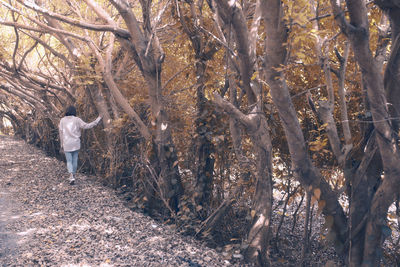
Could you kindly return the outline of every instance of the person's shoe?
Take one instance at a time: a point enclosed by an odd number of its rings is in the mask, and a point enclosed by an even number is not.
[[[74,174],[71,173],[69,180],[70,185],[74,185],[75,183],[75,179]]]

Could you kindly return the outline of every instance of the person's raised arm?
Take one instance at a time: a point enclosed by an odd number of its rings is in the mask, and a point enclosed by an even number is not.
[[[98,117],[95,121],[88,123],[84,122],[82,119],[78,118],[79,122],[80,128],[84,129],[88,129],[92,128],[98,124],[102,118],[103,117],[99,116]]]

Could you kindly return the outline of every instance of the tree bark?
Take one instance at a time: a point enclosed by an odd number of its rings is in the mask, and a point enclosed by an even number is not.
[[[249,261],[261,266],[269,265],[268,256],[268,251],[270,236],[270,224],[272,208],[272,147],[267,120],[263,108],[262,87],[255,78],[252,82],[252,73],[256,70],[255,59],[255,47],[254,47],[257,29],[259,24],[256,20],[249,31],[242,9],[241,9],[233,2],[223,1],[213,1],[220,17],[225,24],[229,35],[232,30],[237,45],[239,64],[239,72],[243,87],[246,93],[248,103],[247,108],[249,113],[246,115],[236,108],[233,104],[223,100],[219,95],[215,94],[215,100],[216,104],[229,114],[231,118],[237,120],[243,125],[250,136],[255,149],[257,165],[255,196],[253,198],[252,208],[253,218],[252,224],[245,242],[248,246],[245,252],[245,258]],[[228,65],[230,65],[231,55],[228,43]],[[259,10],[260,2],[257,2],[256,10]],[[230,90],[237,90],[231,87]]]
[[[376,1],[387,14],[390,20],[391,30],[391,51],[389,59],[387,63],[386,68],[384,74],[384,86],[387,100],[389,101],[388,105],[388,109],[391,116],[396,118],[400,116],[400,52],[400,6],[393,5],[389,7],[383,7],[381,1]],[[399,124],[397,120],[393,120],[392,122],[394,126],[397,131],[399,130]]]
[[[299,181],[304,188],[320,189],[321,193],[319,201],[324,201],[323,210],[324,215],[333,221],[330,230],[334,233],[336,246],[339,250],[343,248],[346,238],[347,220],[335,194],[328,183],[322,177],[318,170],[313,166],[306,149],[304,137],[287,87],[283,73],[278,70],[280,66],[285,64],[286,54],[286,49],[284,45],[287,41],[287,34],[286,27],[282,18],[283,14],[282,1],[274,0],[262,1],[262,12],[265,25],[265,32],[268,37],[266,41],[266,48],[264,62],[265,66],[264,71],[265,78],[270,87],[271,96],[280,116],[288,144],[294,171]]]
[[[134,14],[128,3],[124,0],[118,1],[110,1],[121,15],[125,22],[131,37],[130,42],[138,53],[133,55],[140,62],[142,74],[148,86],[149,97],[152,114],[156,127],[153,138],[154,146],[157,158],[159,172],[158,174],[163,195],[167,197],[169,204],[172,209],[177,210],[180,198],[183,193],[183,188],[177,164],[177,153],[172,138],[168,117],[162,100],[161,83],[161,68],[164,57],[164,55],[158,42],[152,25],[148,22],[144,24],[144,31],[142,31]],[[151,18],[148,9],[142,16],[146,18]]]
[[[365,4],[362,0],[346,1],[347,7],[350,17],[350,22],[347,21],[336,1],[331,0],[331,4],[337,21],[342,30],[349,39],[352,45],[355,57],[360,66],[363,77],[365,79],[367,90],[367,96],[369,101],[377,138],[377,142],[382,161],[385,177],[373,197],[371,204],[370,211],[366,226],[365,244],[362,262],[362,266],[378,266],[381,258],[381,253],[382,245],[389,232],[386,220],[387,212],[389,207],[393,202],[397,189],[400,185],[400,155],[396,141],[396,134],[393,129],[386,106],[386,101],[383,78],[381,74],[381,70],[377,69],[378,64],[376,65],[369,46],[369,23],[367,19],[367,9]]]
[[[348,253],[347,261],[349,266],[360,266],[363,258],[365,231],[365,227],[370,205],[377,186],[379,186],[382,169],[381,161],[376,142],[375,134],[369,134],[367,141],[363,146],[358,145],[351,151],[350,156],[346,161],[347,164],[355,164],[352,171],[349,172],[345,170],[346,179],[350,179],[349,190],[349,234],[348,238],[349,242],[346,245]],[[357,162],[357,159],[353,157],[357,153],[363,154],[361,162]]]
[[[203,18],[201,17],[203,6],[201,1],[197,3],[193,2],[188,2],[188,8],[187,15],[183,14],[184,10],[179,2],[175,2],[176,8],[178,12],[179,19],[184,31],[191,41],[195,56],[196,61],[195,65],[196,83],[194,86],[196,89],[196,108],[197,117],[195,121],[196,134],[196,177],[194,198],[196,206],[203,208],[198,212],[201,218],[207,217],[207,208],[209,207],[212,197],[212,186],[214,171],[214,158],[210,155],[214,152],[214,147],[211,141],[212,135],[209,118],[212,114],[210,103],[205,96],[206,84],[205,86],[206,76],[207,62],[211,59],[217,50],[217,47],[211,43],[207,44],[207,36],[198,28],[202,26]],[[188,16],[192,19],[187,19]]]
[[[338,57],[340,65],[338,73],[338,93],[339,97],[340,111],[342,123],[343,132],[345,143],[344,149],[343,153],[345,158],[349,151],[353,146],[352,141],[352,137],[349,124],[346,98],[345,89],[345,78],[349,51],[350,47],[350,43],[346,41],[344,55],[342,56],[337,52]]]
[[[231,116],[241,122],[246,128],[250,135],[257,154],[257,172],[256,176],[257,180],[256,185],[255,195],[253,199],[252,209],[254,215],[251,227],[245,242],[248,246],[245,252],[246,259],[254,263],[258,266],[264,266],[269,265],[268,261],[267,250],[269,245],[270,233],[270,224],[272,208],[272,157],[271,159],[272,145],[267,122],[261,108],[261,103],[255,107],[249,115],[245,115],[230,103],[223,99],[218,94],[214,94],[215,99],[215,103]]]

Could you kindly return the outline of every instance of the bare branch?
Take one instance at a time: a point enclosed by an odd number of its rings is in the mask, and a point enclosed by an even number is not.
[[[74,66],[73,65],[65,56],[54,49],[45,42],[39,38],[24,31],[20,31],[22,32],[39,43],[45,48],[51,52],[52,54],[61,59],[70,67]]]
[[[219,107],[229,114],[229,115],[233,117],[239,121],[244,125],[247,127],[252,127],[253,125],[252,121],[244,114],[237,108],[231,103],[223,99],[218,93],[214,92],[214,100],[213,102]]]
[[[41,7],[32,2],[28,1],[17,0],[18,2],[31,9],[37,12],[50,17],[69,24],[75,26],[86,29],[96,31],[107,31],[112,32],[119,36],[123,38],[130,38],[130,36],[129,31],[126,30],[118,27],[115,25],[103,25],[87,23],[86,21],[72,19],[68,17],[52,12]]]
[[[57,33],[73,37],[80,40],[87,42],[88,41],[86,38],[68,31],[60,30],[49,26],[44,23],[43,23],[36,19],[30,17],[25,14],[24,14],[19,10],[13,7],[1,0],[0,0],[3,5],[9,9],[25,17],[34,23],[35,23],[43,29],[36,29],[32,27],[27,26],[13,22],[8,22],[1,19],[0,20],[0,24],[7,26],[10,26],[24,29],[29,30],[46,33]]]

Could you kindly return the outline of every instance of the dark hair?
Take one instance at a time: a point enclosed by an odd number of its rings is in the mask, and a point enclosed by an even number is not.
[[[66,111],[65,116],[76,116],[76,108],[73,106],[69,106]]]

